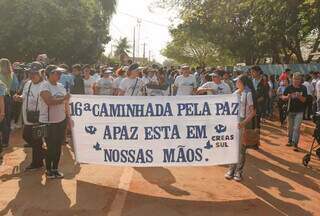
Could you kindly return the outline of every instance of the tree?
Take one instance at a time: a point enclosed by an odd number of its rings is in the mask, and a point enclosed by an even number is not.
[[[301,63],[310,61],[313,56],[309,54],[308,59],[304,58],[303,49],[307,48],[311,53],[319,49],[320,41],[320,0],[290,0],[285,1],[271,0],[268,1],[262,0],[158,0],[162,6],[175,7],[178,9],[180,15],[181,23],[178,28],[186,30],[207,42],[214,44],[220,51],[224,50],[229,55],[231,54],[236,60],[250,64],[263,63],[266,57],[272,57],[274,63],[289,63],[294,58]]]
[[[219,49],[212,43],[206,41],[201,38],[193,36],[189,31],[184,31],[183,26],[179,26],[175,29],[172,29],[171,32],[173,39],[170,43],[168,43],[166,48],[162,50],[162,54],[168,58],[173,59],[180,63],[185,63],[197,65],[204,67],[205,66],[215,64],[230,64],[230,59],[225,58],[221,58]]]
[[[110,41],[109,32],[109,23],[115,7],[115,0],[49,0],[2,0],[0,3],[0,45],[0,52],[2,56],[15,60],[31,61],[40,53],[46,53],[57,61],[65,62],[70,64],[78,62],[93,63],[99,58],[104,51],[105,44]],[[114,7],[105,7],[109,4]]]
[[[116,56],[120,56],[122,54],[128,54],[130,52],[131,46],[130,46],[128,41],[126,37],[122,38],[120,38],[117,42],[115,53],[114,55]]]

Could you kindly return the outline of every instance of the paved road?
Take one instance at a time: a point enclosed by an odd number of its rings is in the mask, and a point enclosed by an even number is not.
[[[301,160],[305,152],[296,153],[286,146],[286,132],[278,127],[278,123],[268,122],[264,127],[262,134],[262,145],[259,151],[250,150],[245,170],[245,177],[242,183],[224,180],[224,174],[228,168],[224,166],[188,168],[124,168],[90,165],[78,165],[74,163],[74,154],[70,147],[64,147],[61,166],[66,178],[60,181],[46,180],[42,171],[30,172],[23,172],[24,168],[30,163],[30,149],[22,148],[21,131],[16,131],[13,136],[13,145],[6,152],[5,158],[0,167],[0,215],[47,216],[94,215],[121,216],[201,216],[248,215],[271,216],[284,215],[297,216],[320,215],[320,161],[316,159],[310,163],[311,168],[306,168],[301,165]],[[312,136],[304,134],[301,142],[304,149],[312,142]]]

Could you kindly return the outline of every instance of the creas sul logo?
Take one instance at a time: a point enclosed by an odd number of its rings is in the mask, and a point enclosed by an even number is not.
[[[220,134],[226,132],[227,128],[225,125],[222,125],[220,124],[216,126],[215,127],[216,132]]]
[[[92,126],[86,126],[85,129],[86,133],[93,135],[96,133],[97,129],[96,127]]]

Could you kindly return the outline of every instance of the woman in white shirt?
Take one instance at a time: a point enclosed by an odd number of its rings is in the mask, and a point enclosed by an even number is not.
[[[234,93],[240,97],[240,112],[239,135],[240,147],[239,151],[240,155],[238,164],[231,165],[228,172],[225,174],[225,178],[229,180],[233,179],[237,181],[241,181],[246,158],[246,151],[247,147],[245,146],[249,143],[244,143],[242,139],[246,129],[253,129],[256,127],[253,120],[256,114],[256,95],[254,87],[252,81],[245,75],[243,75],[239,77],[238,76],[236,85],[238,90]]]
[[[114,80],[112,76],[111,76],[113,72],[110,70],[105,68],[105,69],[102,70],[102,76],[96,83],[95,81],[94,87],[94,91],[96,95],[107,95],[112,96],[114,93]]]
[[[43,83],[41,72],[43,65],[39,62],[33,62],[30,69],[29,76],[30,80],[26,82],[24,86],[22,95],[15,95],[13,100],[22,102],[22,114],[24,123],[23,134],[23,138],[32,148],[32,161],[30,165],[25,170],[34,170],[39,169],[43,167],[44,151],[43,146],[43,142],[42,138],[36,139],[32,136],[32,130],[33,126],[39,124],[39,110],[40,88]]]
[[[67,122],[68,107],[68,103],[70,96],[66,91],[62,84],[58,83],[63,69],[53,65],[49,65],[46,69],[48,80],[43,83],[40,88],[40,96],[39,103],[40,117],[39,119],[40,123],[47,125],[47,133],[46,142],[47,146],[46,165],[46,174],[47,178],[52,179],[59,179],[64,177],[62,173],[58,171],[59,164],[61,152],[61,147],[65,140],[65,133]]]
[[[91,75],[91,71],[90,68],[86,68],[82,71],[84,72],[84,76],[83,81],[84,79],[84,84],[85,94],[88,95],[93,95],[94,93],[94,88],[93,90],[94,86],[95,80]]]

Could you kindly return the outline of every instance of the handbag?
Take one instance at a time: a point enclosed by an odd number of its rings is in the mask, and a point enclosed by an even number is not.
[[[32,127],[32,135],[33,139],[37,140],[39,139],[46,138],[48,135],[48,129],[49,125],[47,124],[38,124],[33,126]],[[48,123],[49,121],[49,105],[48,107]]]
[[[31,111],[28,109],[29,101],[29,97],[31,89],[32,83],[31,81],[28,91],[27,96],[26,113],[26,117],[28,122],[33,123],[39,123],[40,110],[39,112],[38,108],[39,96],[39,94],[37,98],[36,109],[35,111]]]
[[[254,117],[249,124],[246,125],[242,132],[242,144],[246,146],[248,148],[259,148],[260,144],[260,130],[257,126],[257,121],[256,117]],[[246,94],[245,105],[245,116],[244,120],[246,117],[246,112],[247,100],[247,96]]]

